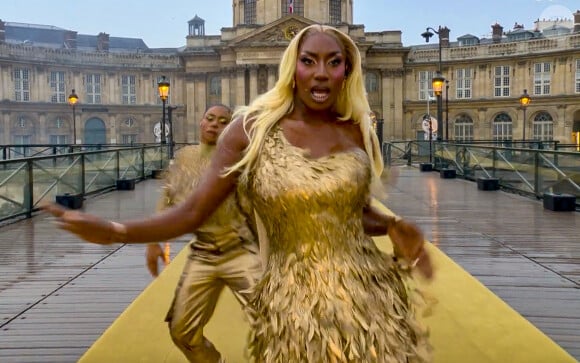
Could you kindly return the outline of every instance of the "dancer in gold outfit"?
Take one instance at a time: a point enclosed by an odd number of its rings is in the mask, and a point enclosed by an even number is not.
[[[261,264],[258,253],[258,245],[239,207],[235,192],[231,194],[203,225],[196,230],[194,238],[188,248],[189,254],[176,290],[173,303],[166,317],[172,340],[190,362],[218,362],[221,356],[212,343],[203,336],[203,329],[213,314],[219,297],[224,287],[229,287],[243,306],[247,303],[247,294],[261,276]],[[223,105],[214,105],[207,109],[200,123],[200,145],[187,146],[179,150],[174,161],[165,174],[163,190],[158,209],[163,210],[181,202],[192,192],[209,163],[215,151],[218,138],[231,120],[231,110]],[[152,275],[157,276],[159,258],[165,256],[159,243],[147,245],[147,264]]]
[[[411,289],[406,284],[407,270],[400,265],[415,266],[427,277],[431,276],[432,269],[421,232],[410,223],[384,215],[371,205],[371,192],[383,169],[378,140],[372,129],[362,76],[361,57],[356,45],[347,35],[332,27],[313,25],[301,30],[290,43],[281,60],[279,79],[273,88],[236,113],[233,121],[224,133],[207,174],[196,190],[185,202],[163,214],[144,220],[117,223],[53,206],[47,209],[60,219],[60,227],[77,234],[86,240],[97,243],[154,241],[180,235],[198,226],[215,208],[216,201],[222,201],[235,187],[252,205],[258,220],[260,245],[268,247],[264,275],[255,288],[248,306],[252,327],[249,347],[252,360],[258,362],[425,362],[431,360],[425,331],[416,323]],[[365,232],[376,235],[388,233],[393,243],[397,261],[380,251]]]

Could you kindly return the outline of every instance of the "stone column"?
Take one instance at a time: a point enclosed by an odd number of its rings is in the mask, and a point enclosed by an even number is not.
[[[567,105],[563,104],[557,105],[557,112],[553,122],[553,136],[554,140],[558,140],[564,143],[570,143],[571,141],[570,136],[573,130],[573,114],[570,114],[567,118]]]
[[[230,77],[232,72],[231,69],[226,68],[221,70],[221,103],[229,107],[231,107],[230,86]]]
[[[235,101],[235,105],[231,106],[234,107],[246,104],[245,85],[245,71],[246,71],[245,67],[240,67],[236,69],[236,80]]]
[[[258,94],[258,65],[250,65],[249,68],[250,76],[249,80],[250,102],[256,98]]]
[[[487,120],[487,108],[481,107],[477,109],[478,120],[474,120],[474,140],[489,140],[492,138],[491,125],[492,120]]]
[[[38,124],[37,135],[33,135],[33,139],[35,136],[37,137],[36,142],[44,144],[48,144],[49,142],[49,138],[47,134],[47,116],[45,112],[42,112],[38,113]]]
[[[188,112],[184,127],[187,135],[186,142],[199,142],[199,122],[205,110],[206,104],[205,74],[201,74],[188,74],[185,79],[186,85],[186,93],[188,97],[185,101]]]
[[[277,80],[277,66],[271,65],[270,64],[267,68],[268,76],[267,81],[268,83],[267,84],[268,90],[272,89],[274,86]]]

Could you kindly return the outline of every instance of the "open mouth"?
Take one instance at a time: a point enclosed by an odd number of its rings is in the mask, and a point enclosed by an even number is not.
[[[311,95],[313,100],[318,103],[322,103],[326,101],[330,96],[330,92],[328,89],[324,88],[313,88],[311,91]]]

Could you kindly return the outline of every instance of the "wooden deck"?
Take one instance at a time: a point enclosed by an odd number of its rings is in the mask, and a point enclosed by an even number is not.
[[[418,221],[432,242],[576,358],[580,358],[580,215],[574,212],[553,212],[544,210],[540,202],[504,192],[478,191],[475,183],[458,179],[440,179],[437,173],[420,173],[416,168],[403,168],[396,184],[388,186],[389,195],[385,204],[397,214]],[[47,216],[38,217],[0,228],[0,362],[75,362],[151,280],[144,266],[144,246],[117,245],[106,247],[80,243],[73,237],[56,230]],[[126,219],[150,214],[154,210],[159,182],[153,180],[139,183],[134,191],[116,192],[92,198],[85,202],[86,211],[113,218]],[[182,243],[174,245],[174,251],[182,247]]]

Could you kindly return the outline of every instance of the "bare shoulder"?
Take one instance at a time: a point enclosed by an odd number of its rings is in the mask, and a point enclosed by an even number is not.
[[[251,125],[245,125],[242,118],[238,117],[231,122],[224,131],[218,142],[218,146],[222,149],[237,152],[242,152],[247,146],[249,142],[247,130]]]

